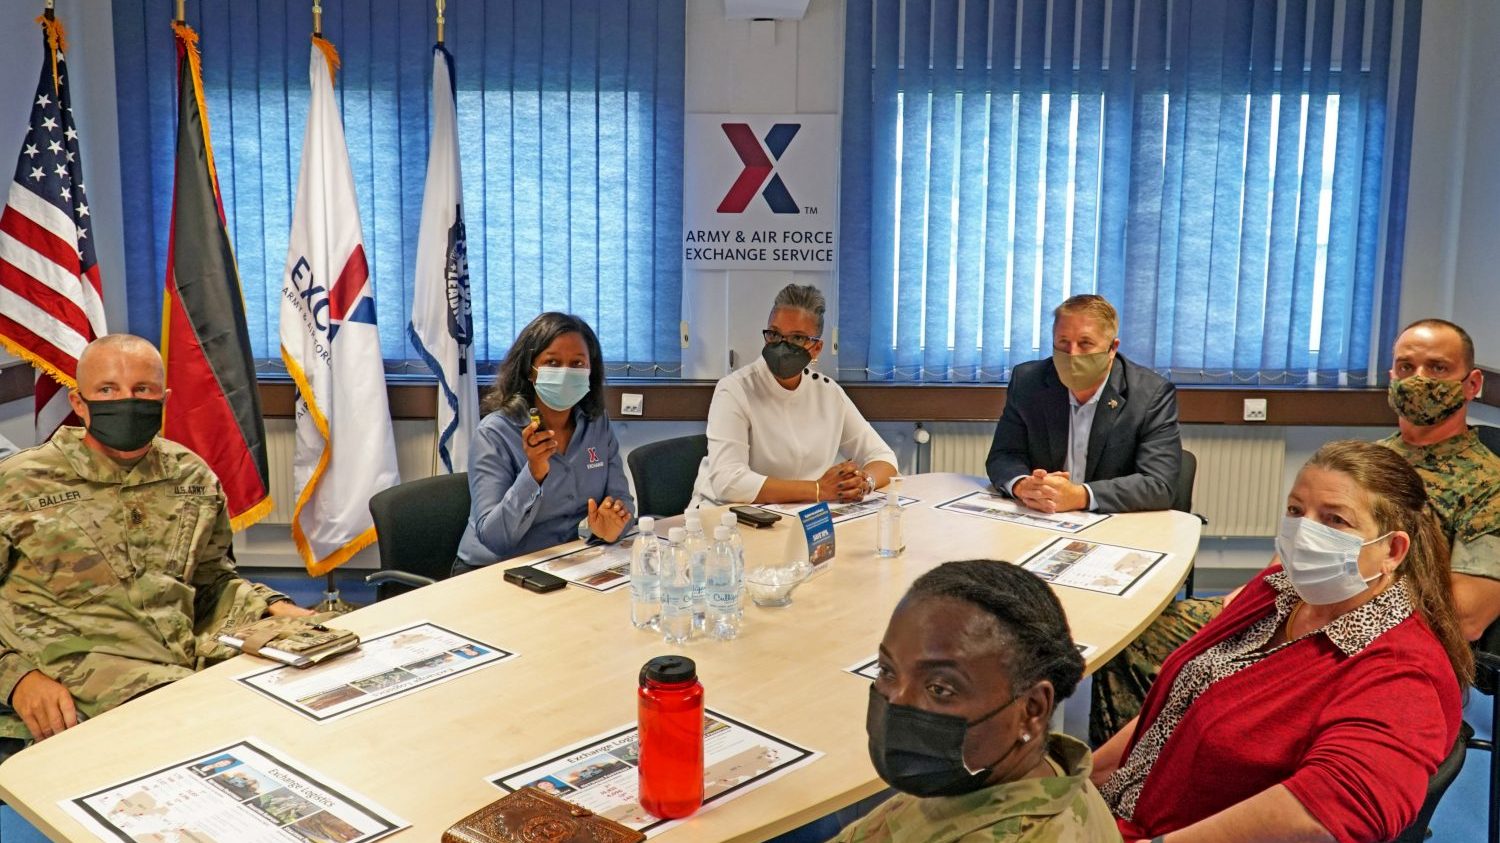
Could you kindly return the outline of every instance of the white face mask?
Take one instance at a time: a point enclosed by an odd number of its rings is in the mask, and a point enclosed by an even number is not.
[[[1277,553],[1295,589],[1304,602],[1316,605],[1329,605],[1354,597],[1364,591],[1368,583],[1380,578],[1382,573],[1365,579],[1358,568],[1358,558],[1362,547],[1382,540],[1393,534],[1389,532],[1371,540],[1362,542],[1358,536],[1337,530],[1307,518],[1284,516],[1276,541]]]

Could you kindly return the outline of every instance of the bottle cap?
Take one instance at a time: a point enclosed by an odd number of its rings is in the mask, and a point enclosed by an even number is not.
[[[642,667],[640,674],[640,683],[645,684],[647,680],[658,683],[681,683],[694,681],[696,677],[696,665],[690,658],[678,655],[666,655],[653,658]]]
[[[737,516],[732,512],[725,512],[721,515],[720,522],[721,525],[732,528],[736,527],[737,523]]]
[[[730,528],[724,525],[720,525],[715,528],[715,537],[717,541],[728,541],[731,535]]]
[[[654,525],[655,521],[654,517],[648,516],[643,516],[638,519],[638,527],[641,533],[654,532]]]
[[[693,509],[685,513],[684,522],[688,529],[692,529],[701,528],[701,517],[698,512]]]
[[[669,541],[674,544],[680,544],[685,541],[686,531],[683,527],[671,527],[668,534]]]

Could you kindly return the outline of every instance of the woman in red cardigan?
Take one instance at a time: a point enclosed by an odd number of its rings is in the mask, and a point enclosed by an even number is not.
[[[1217,618],[1168,658],[1138,717],[1097,751],[1094,778],[1118,819],[1125,840],[1232,843],[1236,841],[1388,841],[1413,822],[1425,797],[1428,779],[1455,742],[1460,722],[1460,689],[1472,678],[1472,655],[1457,626],[1448,586],[1448,546],[1417,473],[1393,451],[1370,442],[1340,441],[1323,446],[1298,474],[1276,543],[1277,560],[1254,578]]]

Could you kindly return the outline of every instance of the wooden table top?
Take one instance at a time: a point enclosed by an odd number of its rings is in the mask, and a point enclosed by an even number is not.
[[[503,563],[361,609],[342,618],[340,624],[369,637],[418,620],[432,620],[465,635],[517,653],[520,657],[331,722],[315,723],[233,681],[264,662],[244,655],[173,684],[26,750],[0,766],[0,797],[57,841],[94,839],[56,803],[252,736],[398,814],[413,826],[388,839],[433,842],[453,822],[502,795],[485,777],[634,720],[637,673],[647,659],[676,650],[696,660],[709,707],[825,755],[821,759],[690,819],[657,839],[759,842],[878,791],[883,786],[868,760],[864,724],[868,682],[843,670],[874,655],[893,607],[916,577],[944,561],[975,558],[1015,559],[1064,534],[933,509],[934,505],[985,487],[985,480],[948,473],[907,477],[901,493],[921,499],[903,515],[906,552],[893,561],[874,556],[875,515],[837,525],[837,554],[829,569],[798,588],[789,607],[769,610],[746,604],[744,629],[734,642],[694,641],[677,648],[630,626],[628,588],[602,594],[575,587],[540,596],[503,582]],[[1198,547],[1200,521],[1184,512],[1153,512],[1114,516],[1082,532],[1078,537],[1172,553],[1122,597],[1057,586],[1077,642],[1094,645],[1087,662],[1092,671],[1142,631],[1179,590]],[[782,552],[795,518],[785,518],[770,530],[743,530],[750,568]]]

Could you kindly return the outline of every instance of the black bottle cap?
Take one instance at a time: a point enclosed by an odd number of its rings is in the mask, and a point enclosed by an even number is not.
[[[696,664],[688,657],[676,655],[667,655],[653,658],[644,665],[640,673],[640,681],[642,685],[648,680],[658,683],[680,683],[694,681],[696,677]]]

